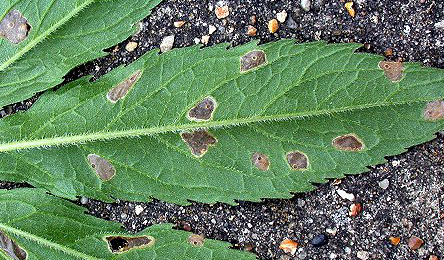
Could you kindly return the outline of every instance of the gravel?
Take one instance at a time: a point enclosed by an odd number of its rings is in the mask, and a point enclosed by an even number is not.
[[[366,173],[321,185],[317,190],[304,194],[296,194],[293,199],[279,200],[268,200],[258,203],[240,201],[238,206],[230,206],[223,204],[208,205],[197,203],[185,207],[154,200],[149,203],[140,203],[121,201],[109,204],[85,198],[79,199],[78,204],[86,207],[92,215],[106,219],[121,222],[127,230],[135,232],[155,223],[170,222],[176,224],[178,229],[188,230],[207,237],[231,242],[237,249],[250,251],[258,255],[259,259],[427,259],[432,254],[444,260],[444,172],[443,161],[444,135],[438,133],[436,140],[411,148],[402,155],[387,158],[387,163],[373,167]],[[192,45],[206,35],[210,36],[207,46],[222,42],[229,42],[234,46],[256,39],[263,43],[285,38],[292,38],[299,42],[322,40],[330,42],[358,42],[364,44],[359,51],[385,55],[387,60],[398,60],[419,62],[426,66],[444,68],[444,2],[435,0],[366,0],[354,1],[355,18],[351,17],[344,7],[345,2],[336,0],[290,1],[268,0],[218,1],[171,0],[164,2],[154,9],[152,14],[140,23],[140,32],[115,47],[108,48],[109,55],[75,68],[65,77],[67,82],[89,74],[96,79],[119,65],[129,63],[144,53],[159,46],[165,37],[174,35],[173,49]],[[354,217],[349,216],[350,201],[339,196],[338,189],[353,195],[363,208],[361,213]],[[0,117],[29,108],[39,95],[32,99],[0,109]],[[279,248],[280,241],[287,238],[298,241],[299,247],[294,256],[285,254]],[[277,32],[272,34],[268,32],[268,21],[277,17],[284,10],[287,14],[286,21],[281,24]],[[417,250],[408,249],[408,238],[416,236],[424,240],[424,244]],[[320,247],[315,247],[310,243],[319,234],[328,234],[328,243]],[[215,14],[215,6],[227,5],[230,13],[226,18],[218,19]],[[27,185],[2,182],[0,188],[11,188]],[[249,24],[257,29],[256,37],[246,35]],[[391,245],[389,236],[402,237],[398,246]],[[138,44],[131,52],[124,48],[130,41]],[[174,22],[184,20],[185,24],[179,27],[174,26]],[[210,35],[209,27],[217,29]]]

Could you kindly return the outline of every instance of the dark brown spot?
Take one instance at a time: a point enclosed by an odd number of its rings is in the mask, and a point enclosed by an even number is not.
[[[429,102],[426,107],[423,114],[424,118],[428,121],[432,121],[439,120],[444,118],[444,100],[436,100],[438,101]]]
[[[25,260],[27,257],[27,253],[21,248],[17,245],[15,241],[11,240],[6,234],[1,231],[0,232],[0,250],[1,250],[11,257],[12,259],[17,260]]]
[[[309,162],[308,161],[308,157],[303,153],[298,151],[294,151],[294,152],[287,153],[287,161],[290,166],[293,170],[304,170],[308,169]]]
[[[207,97],[201,101],[194,107],[190,110],[188,114],[188,118],[193,121],[203,121],[210,120],[216,107],[216,103],[214,99],[211,97]]]
[[[340,136],[333,139],[332,144],[336,149],[346,151],[358,151],[363,150],[364,146],[363,142],[356,136],[353,134],[349,134],[341,136]]]
[[[132,75],[127,79],[120,83],[108,92],[107,95],[108,100],[114,103],[123,98],[124,98],[132,87],[137,81],[140,77],[142,73],[139,69]]]
[[[269,159],[266,155],[257,152],[252,155],[252,162],[254,166],[258,169],[262,171],[267,171],[269,168],[270,163]]]
[[[390,81],[395,82],[401,80],[401,79],[403,75],[403,66],[402,62],[382,61],[380,61],[379,64],[379,68],[383,70],[386,76]]]
[[[192,234],[188,237],[188,243],[189,243],[194,246],[202,246],[204,243],[204,236],[200,235]]]
[[[254,50],[249,52],[240,58],[240,72],[244,72],[257,67],[267,62],[265,52],[263,51],[258,50]]]
[[[0,37],[3,37],[7,39],[12,43],[17,44],[25,40],[31,27],[28,23],[27,19],[17,10],[13,10],[7,13],[0,23]]]
[[[154,245],[155,240],[153,237],[149,236],[133,237],[113,236],[109,236],[105,238],[108,243],[109,249],[114,253],[120,253],[125,252],[134,248],[145,248]]]
[[[182,133],[181,136],[182,138],[187,144],[190,148],[193,155],[197,157],[200,157],[204,155],[207,151],[209,146],[212,145],[216,144],[217,140],[211,135],[206,131],[202,130],[198,130],[191,133]]]
[[[113,165],[107,160],[95,154],[88,154],[87,158],[91,166],[102,181],[108,181],[113,178],[116,173],[116,171]]]

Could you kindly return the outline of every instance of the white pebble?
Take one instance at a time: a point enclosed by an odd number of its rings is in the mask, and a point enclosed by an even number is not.
[[[135,42],[129,41],[131,42],[128,42],[125,48],[128,52],[132,52],[133,51],[137,48],[138,44],[139,43]]]
[[[384,189],[384,190],[388,188],[389,184],[389,180],[387,179],[383,179],[385,180],[380,181],[378,184],[380,188]]]
[[[144,209],[145,208],[140,205],[138,205],[135,207],[135,211],[136,215],[140,215],[143,211]]]
[[[357,254],[357,258],[362,259],[360,260],[365,260],[369,259],[370,256],[368,252],[366,251],[358,251]]]
[[[350,201],[354,201],[355,199],[355,195],[351,193],[347,193],[347,192],[341,189],[338,189],[337,192],[340,197],[344,199],[346,199]]]
[[[201,42],[206,45],[207,44],[208,44],[210,37],[209,35],[204,35],[203,37],[202,35]]]
[[[209,35],[213,34],[217,29],[215,26],[211,25],[209,25]]]
[[[435,27],[439,29],[444,29],[444,20],[439,22],[438,22],[434,24]]]
[[[300,4],[303,10],[307,11],[307,13],[310,9],[311,5],[311,1],[309,0],[301,0]]]
[[[200,43],[200,39],[199,38],[195,38],[194,41],[195,44],[199,44]]]
[[[161,52],[165,52],[171,50],[173,46],[175,37],[174,35],[169,35],[171,36],[167,36],[164,38],[163,39],[160,45],[160,48]]]
[[[86,197],[82,196],[80,200],[80,203],[83,204],[83,205],[88,203],[89,199]]]
[[[287,16],[287,12],[284,10],[276,14],[276,16],[277,20],[281,23],[284,23],[286,20]]]

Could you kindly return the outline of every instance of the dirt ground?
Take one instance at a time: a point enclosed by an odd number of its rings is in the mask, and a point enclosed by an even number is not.
[[[432,254],[444,260],[444,134],[439,134],[435,140],[412,148],[402,155],[388,158],[388,163],[369,168],[369,172],[360,175],[346,177],[340,184],[332,181],[307,194],[297,194],[291,200],[265,200],[261,203],[241,202],[235,207],[223,204],[207,205],[195,203],[187,208],[158,201],[147,203],[135,203],[123,201],[110,204],[83,198],[76,202],[88,208],[90,214],[106,219],[121,222],[129,231],[139,231],[153,223],[169,222],[177,224],[177,228],[188,230],[211,238],[232,242],[236,248],[253,252],[261,259],[428,259]],[[354,18],[344,7],[346,1],[334,0],[289,1],[277,0],[239,0],[235,1],[172,0],[162,2],[140,25],[140,32],[118,45],[109,49],[110,55],[77,67],[66,76],[66,82],[88,74],[99,77],[119,65],[130,62],[149,50],[159,46],[163,38],[169,35],[175,35],[174,49],[203,42],[209,34],[207,46],[222,42],[229,42],[234,46],[256,39],[263,43],[285,38],[292,38],[299,42],[322,40],[330,42],[356,42],[364,44],[360,51],[385,55],[386,59],[419,62],[426,66],[444,68],[444,0],[353,0]],[[349,217],[349,208],[352,203],[337,194],[339,189],[355,195],[356,201],[362,204],[362,212],[354,217]],[[286,254],[278,248],[281,241],[286,238],[296,240],[300,246],[294,255]],[[0,117],[27,108],[34,102],[36,98],[7,107],[0,111]],[[268,22],[284,11],[288,14],[275,33],[268,32]],[[425,241],[422,247],[416,250],[409,249],[407,240],[414,235]],[[229,13],[226,18],[218,19],[214,13],[217,6],[228,6]],[[323,233],[326,237],[321,246],[314,246],[311,239]],[[130,53],[125,48],[129,41],[138,42],[138,47]],[[257,29],[256,36],[246,35],[249,24]],[[0,188],[11,188],[23,185],[2,182]],[[400,237],[400,243],[393,246],[388,237]],[[303,10],[300,2],[309,2],[309,10]],[[178,21],[186,22],[180,28],[173,25]],[[215,30],[210,36],[209,28],[214,26]]]

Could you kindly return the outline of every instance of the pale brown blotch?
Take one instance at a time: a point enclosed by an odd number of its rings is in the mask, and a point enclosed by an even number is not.
[[[261,50],[254,50],[247,53],[243,56],[240,59],[240,70],[241,72],[245,72],[252,69],[267,63],[267,61],[265,52]]]
[[[430,121],[440,120],[444,118],[444,100],[436,100],[438,101],[429,102],[425,107],[423,115],[425,120]]]
[[[105,238],[108,243],[108,246],[111,252],[114,253],[121,253],[137,248],[144,248],[149,247],[154,245],[155,241],[154,237],[150,236],[131,237],[119,236],[109,236]]]
[[[269,170],[270,162],[269,157],[264,154],[257,152],[255,152],[252,156],[252,162],[253,164],[258,170],[265,171]]]
[[[299,151],[295,151],[287,153],[287,161],[291,168],[291,169],[296,170],[307,170],[308,168],[309,163],[308,158],[305,154]]]
[[[201,101],[188,112],[188,119],[194,121],[207,121],[211,119],[213,115],[215,109],[217,105],[215,100],[211,96],[207,97]]]
[[[403,75],[403,72],[404,68],[402,62],[396,61],[398,62],[390,61],[380,61],[379,64],[379,68],[385,71],[384,72],[384,73],[389,80],[393,82],[396,82],[402,79]]]
[[[113,103],[114,103],[123,98],[127,95],[129,91],[138,80],[142,74],[141,70],[137,70],[135,73],[125,80],[110,90],[107,94],[107,99]]]
[[[199,157],[203,156],[208,150],[208,147],[217,143],[217,140],[210,134],[207,131],[203,130],[196,130],[196,131],[189,133],[182,133],[181,136],[191,150],[191,152],[194,156]]]
[[[354,134],[348,134],[340,136],[339,136],[333,139],[332,144],[336,149],[344,151],[360,151],[364,149],[364,143]]]
[[[188,238],[187,240],[189,244],[191,244],[193,246],[201,246],[205,243],[204,242],[205,239],[203,235],[191,234]]]
[[[98,176],[102,181],[108,181],[112,179],[116,173],[116,171],[113,165],[107,160],[95,154],[89,154],[87,157],[91,167],[92,167]]]
[[[27,259],[27,255],[26,251],[19,246],[19,245],[3,232],[1,230],[0,232],[0,249],[13,259],[16,260],[23,260]]]
[[[3,37],[7,39],[12,43],[17,44],[21,42],[26,39],[31,28],[31,27],[28,23],[27,19],[17,10],[12,10],[8,13],[7,13],[0,23],[0,37]]]

